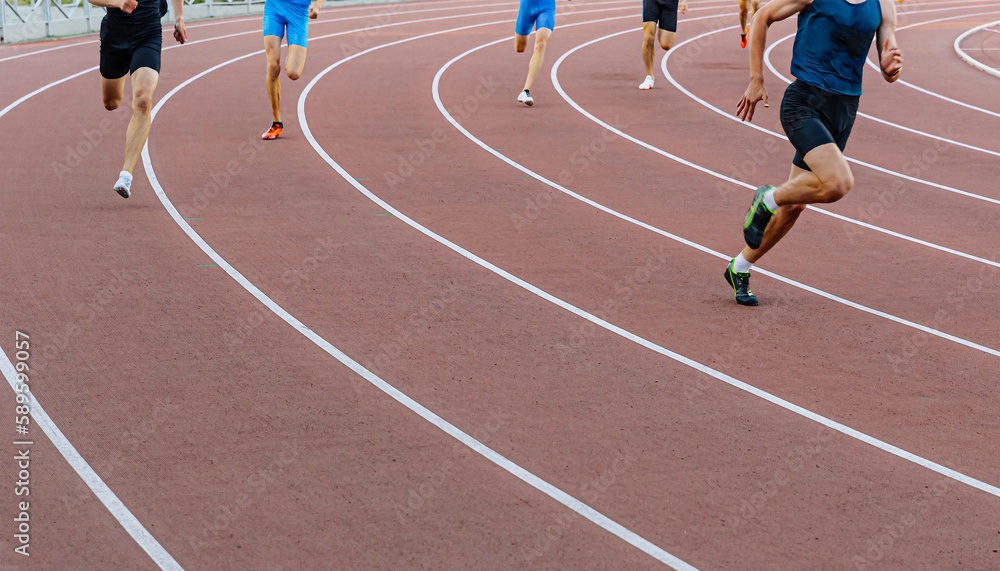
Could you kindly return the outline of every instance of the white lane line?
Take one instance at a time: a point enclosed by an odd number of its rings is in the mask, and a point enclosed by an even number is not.
[[[262,14],[257,14],[253,16],[243,16],[223,17],[212,22],[199,21],[186,26],[188,30],[257,20],[261,20]],[[58,50],[98,43],[100,41],[95,39],[37,50],[6,57],[0,58],[0,62],[27,57]],[[328,7],[327,10],[321,11],[321,15],[334,12],[351,11],[368,8],[383,8],[416,2],[420,0],[404,0],[400,2],[384,3],[375,3],[357,6],[339,7]],[[450,0],[437,2],[420,2],[421,6],[426,6],[467,2],[467,0]],[[467,4],[467,8],[482,8],[480,4]],[[172,25],[164,25],[162,30],[166,31],[172,29]],[[314,25],[326,21],[321,19],[309,25]],[[400,15],[410,12],[399,12]],[[262,30],[253,30],[258,33]],[[461,8],[448,8],[452,10]],[[377,15],[373,12],[372,16]]]
[[[623,132],[598,118],[581,107],[563,89],[558,79],[558,71],[563,61],[578,50],[607,39],[635,31],[625,30],[592,40],[571,49],[561,56],[553,66],[551,76],[555,89],[566,102],[583,115],[605,129],[625,139],[670,159],[705,173],[749,189],[755,188],[751,184],[734,179],[672,154]],[[452,124],[481,147],[502,160],[555,189],[609,214],[724,260],[729,261],[731,257],[623,214],[574,192],[539,175],[495,151],[458,124],[445,108],[439,105],[439,109]],[[1000,356],[1000,351],[952,335],[846,299],[755,266],[755,271],[782,282],[856,309],[995,356]],[[813,210],[853,223],[924,245],[944,250],[948,249],[886,230],[817,208]],[[976,260],[1000,268],[1000,263],[985,259]],[[952,251],[951,252],[975,259],[975,257]],[[484,45],[471,51],[488,47]]]
[[[94,66],[43,86],[21,97],[0,111],[0,117],[2,117],[22,103],[51,88],[90,72],[98,70],[100,66]],[[261,30],[251,30],[189,41],[183,45],[177,44],[164,47],[163,51],[224,39],[252,34],[259,34]],[[394,13],[398,16],[444,10],[456,10],[475,7],[471,5],[461,7],[434,9],[426,9]],[[330,20],[323,20],[311,25],[337,23],[344,21],[371,18],[371,14],[361,16]],[[370,26],[352,30],[346,33],[354,33],[374,30],[391,25],[397,25],[401,23]],[[463,14],[451,16],[456,18],[470,16],[501,13],[511,9],[481,13]],[[615,4],[628,3],[629,0],[622,0],[618,1],[602,2],[598,4]],[[481,5],[486,7],[497,6],[508,6],[509,2]],[[445,18],[435,18],[431,19],[416,20],[422,22],[443,19]],[[262,53],[263,50],[254,53]],[[323,38],[331,36],[320,36]]]
[[[328,354],[404,406],[509,473],[656,559],[678,570],[695,570],[695,568],[513,462],[467,434],[397,389],[361,365],[314,332],[272,300],[234,268],[195,232],[171,203],[154,172],[147,145],[142,154],[145,171],[160,201],[177,224],[199,248],[242,287],[267,308]],[[452,32],[500,24],[510,24],[509,19],[459,27],[395,41],[365,50],[341,60],[319,74],[306,86],[298,102],[300,127],[310,144],[322,153],[311,133],[304,112],[305,99],[318,80],[338,65],[381,48]],[[189,79],[169,92],[155,107],[152,114],[154,119],[165,103],[181,89],[197,79],[224,66],[254,54],[250,54],[217,65]],[[608,20],[636,17],[632,14]],[[606,12],[613,9],[593,11]]]
[[[1000,71],[977,60],[968,55],[960,46],[961,42],[967,37],[977,32],[994,26],[1000,23],[1000,21],[990,23],[975,27],[961,34],[954,42],[953,47],[958,56],[964,61],[978,70],[985,72],[995,77],[1000,78]]]
[[[856,115],[907,132],[956,146],[994,156],[1000,157],[1000,152],[998,152],[926,132],[899,124],[859,111]],[[774,41],[764,52],[764,61],[770,71],[783,82],[789,85],[792,81],[779,72],[771,61],[771,53],[778,45],[794,37],[794,33]],[[971,14],[965,14],[957,18],[973,16]],[[935,21],[941,21],[953,18],[943,18]],[[880,69],[875,65],[875,69],[881,73]],[[989,13],[997,13],[997,10]],[[867,58],[866,62],[871,63]]]
[[[495,157],[541,182],[571,197],[613,216],[728,262],[731,257],[631,217],[581,195],[516,162],[495,150],[463,127],[447,110],[440,99],[436,81],[433,94],[439,110],[446,119],[467,138]],[[757,267],[759,273],[833,301],[890,321],[930,334],[991,355],[1000,357],[1000,351],[896,316],[846,299],[797,281]],[[551,76],[554,88],[574,109],[604,128],[627,140],[687,166],[747,188],[754,188],[747,183],[733,179],[671,154],[625,133],[615,128],[591,114],[577,104],[563,89],[558,79],[558,70],[564,60],[577,50],[612,37],[634,32],[636,30],[625,30],[587,42],[568,51],[553,65]],[[448,64],[439,71],[439,75],[456,61],[474,52],[507,40],[503,38],[471,49]],[[1000,267],[1000,263],[983,259],[982,261]],[[835,214],[836,218],[848,219]]]
[[[98,70],[100,66],[93,66],[82,71],[45,85],[18,99],[0,111],[0,118],[20,104],[45,91],[60,84],[90,72]],[[162,48],[164,51],[234,37],[261,33],[259,29],[188,41],[184,45],[176,44]],[[501,6],[511,6],[509,2],[496,3],[445,8],[415,10],[395,13],[391,16],[399,16],[420,13],[449,10],[455,10]],[[367,15],[329,20],[321,20],[310,25],[312,26],[375,17],[379,15]],[[633,0],[612,0],[601,2],[590,2],[587,6],[606,5],[633,4]],[[461,14],[450,16],[454,18],[499,13],[515,9],[512,7],[507,10],[501,10],[489,12],[480,12],[469,14]],[[386,26],[376,25],[352,30],[352,33],[376,30]],[[565,14],[557,14],[557,16],[567,16],[580,13],[588,13],[575,11]],[[714,0],[708,4],[726,3],[723,0]],[[714,9],[714,6],[709,8],[696,8],[690,11]],[[421,22],[438,20],[446,18],[434,18],[427,20],[417,20]],[[385,25],[395,25],[399,23]]]
[[[963,107],[989,115],[1000,118],[1000,113],[986,109],[958,100],[945,96],[941,94],[907,82],[902,79],[898,79],[895,83],[899,84],[926,94]],[[992,14],[997,13],[995,11],[972,14],[966,14],[911,24],[897,28],[897,32],[931,23],[936,23],[942,21],[958,19],[969,17]],[[877,64],[869,59],[866,59],[866,64],[875,71],[879,73],[879,68]]]
[[[622,328],[601,319],[569,303],[554,296],[500,268],[428,229],[410,218],[374,194],[352,176],[323,149],[308,130],[308,125],[305,113],[305,101],[313,86],[328,73],[343,63],[366,53],[427,36],[419,36],[374,47],[336,63],[325,69],[312,80],[298,100],[298,117],[308,140],[319,155],[348,183],[369,199],[415,230],[444,246],[466,259],[543,299],[560,307],[606,330],[728,384],[820,424],[891,454],[999,498],[1000,488],[971,477],[904,450],[787,401],[691,359],[660,346]],[[432,87],[432,94],[439,109],[448,116],[439,95],[439,85],[441,76],[453,63],[484,46],[479,46],[457,56],[444,65],[435,76]],[[585,22],[563,25],[562,28],[612,20],[606,19],[593,22]],[[509,36],[485,45],[487,46],[511,40]],[[533,172],[520,165],[516,167],[526,173]],[[475,142],[486,149],[482,142],[467,134]],[[457,129],[466,133],[461,126],[453,122]]]
[[[147,530],[79,453],[48,415],[32,393],[28,392],[31,417],[35,419],[35,425],[41,429],[59,452],[120,525],[161,569],[170,570],[183,569]],[[7,354],[0,349],[0,370],[12,389],[17,393],[17,373]]]
[[[661,69],[669,81],[679,90],[696,102],[722,116],[751,128],[781,139],[787,141],[787,137],[782,134],[760,126],[751,122],[743,122],[736,116],[713,106],[706,101],[698,97],[682,85],[669,73],[668,66],[669,58],[683,46],[687,44],[716,33],[729,30],[735,30],[739,26],[733,26],[719,30],[711,31],[696,36],[678,44],[671,50],[667,52],[661,63]],[[848,161],[894,177],[906,180],[960,195],[995,204],[1000,204],[1000,200],[929,181],[908,175],[850,157],[845,157]]]
[[[810,205],[809,209],[840,220],[855,225],[953,255],[995,267],[1000,267],[1000,263],[983,257],[973,255],[881,227],[832,212],[822,208]],[[652,145],[629,136],[617,129],[598,119],[578,106],[558,85],[558,78],[554,76],[553,81],[563,99],[585,116],[602,126],[606,129],[675,161],[725,181],[751,189],[756,188],[752,184],[732,178],[672,154]],[[715,110],[710,104],[701,100],[673,80],[666,68],[664,58],[663,71],[666,77],[679,89],[691,98]],[[627,30],[622,32],[610,35],[595,41],[606,39],[631,32]],[[557,64],[552,70],[559,69]],[[689,41],[694,40],[702,36],[698,36]]]
[[[72,467],[121,525],[158,566],[165,570],[182,569],[124,505],[75,449],[32,396],[32,416]],[[344,31],[314,38],[313,41],[369,30],[462,17],[509,13],[510,9],[487,12],[447,16],[386,24]],[[215,66],[184,82],[165,96],[154,109],[153,116],[168,98],[181,88],[198,78],[225,65],[261,54],[265,50],[259,50]],[[52,83],[20,99],[0,112],[1,117],[22,102],[34,95],[96,69],[95,66]],[[0,369],[14,390],[16,375],[12,365],[5,353],[0,362]],[[143,161],[149,177],[155,188],[159,188],[149,160],[147,144],[143,151]],[[613,11],[618,9],[606,9],[593,12]],[[177,220],[177,214],[175,210],[171,213]],[[157,189],[158,197],[163,189]],[[191,227],[181,220],[184,226]]]

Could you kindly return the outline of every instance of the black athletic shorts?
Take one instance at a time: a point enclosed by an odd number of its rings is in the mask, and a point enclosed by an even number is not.
[[[677,22],[678,0],[643,0],[643,22],[657,22],[660,29],[675,33],[677,29]]]
[[[159,19],[145,18],[141,19],[111,18],[106,15],[101,24],[100,69],[102,77],[109,79],[117,79],[134,72],[141,67],[147,67],[159,72],[161,65],[162,27]]]
[[[780,108],[780,120],[785,132],[796,151],[793,161],[794,165],[805,170],[811,170],[804,161],[804,156],[813,149],[824,144],[836,143],[840,150],[844,150],[855,121],[860,97],[831,93],[796,80],[786,89]]]

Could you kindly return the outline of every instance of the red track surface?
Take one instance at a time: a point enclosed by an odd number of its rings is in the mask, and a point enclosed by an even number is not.
[[[856,165],[856,190],[829,211],[985,260],[979,261],[811,212],[761,267],[885,315],[876,315],[758,273],[753,284],[763,306],[738,308],[721,277],[724,261],[563,194],[477,146],[443,117],[432,96],[434,75],[455,56],[508,35],[517,5],[470,1],[327,10],[312,28],[306,76],[283,84],[285,135],[271,143],[257,140],[269,121],[261,54],[229,63],[175,91],[156,115],[147,150],[160,187],[201,239],[248,281],[314,333],[461,431],[666,552],[699,569],[1000,568],[1000,475],[996,284],[1000,206]],[[166,210],[140,167],[129,201],[112,192],[129,111],[105,112],[94,70],[41,92],[0,116],[3,260],[0,346],[13,360],[15,329],[32,335],[32,392],[68,440],[168,555],[184,568],[646,568],[658,561],[473,451],[339,362],[254,297],[193,242]],[[440,76],[440,100],[469,133],[511,160],[608,208],[726,255],[740,248],[739,225],[750,192],[610,133],[569,105],[551,85],[550,66],[573,47],[639,25],[635,4],[594,2],[564,6],[530,110],[514,103],[528,61],[506,41],[462,56]],[[655,90],[641,93],[638,30],[580,48],[559,64],[558,83],[580,108],[641,142],[754,185],[783,180],[792,151],[788,143],[724,118],[676,90],[659,72]],[[30,559],[14,554],[13,525],[6,524],[3,565],[30,569],[154,568],[154,563],[33,423]],[[847,154],[865,162],[997,200],[998,158],[859,118]],[[908,82],[996,112],[999,82],[961,62],[950,48],[955,35],[998,16],[968,16],[899,32]],[[994,151],[1000,119],[879,79],[869,71],[862,112]],[[730,112],[746,84],[746,55],[732,30],[677,48],[667,65],[677,82],[712,105]],[[166,51],[156,101],[199,72],[260,49],[257,18],[189,28],[192,41],[247,32]],[[0,106],[97,64],[97,44],[88,44],[0,62]],[[697,371],[648,347],[656,345],[960,474],[949,478]],[[472,27],[372,50],[335,67],[313,85],[302,108],[317,145],[363,186],[407,218],[390,216],[326,163],[307,139],[296,106],[305,86],[326,68],[367,48],[462,26]],[[642,338],[642,344],[602,329],[413,229],[409,220],[561,300]],[[735,3],[695,4],[680,25],[679,41],[738,22]],[[905,3],[899,25],[1000,7],[986,2]],[[758,110],[756,122],[777,132],[782,82],[768,74],[771,108]],[[5,517],[15,517],[17,465],[0,462]],[[63,44],[0,47],[0,59]],[[771,54],[776,67],[786,74],[790,43]],[[792,32],[793,21],[774,26],[772,40]],[[322,35],[387,25],[323,40]],[[14,417],[13,392],[1,404]]]

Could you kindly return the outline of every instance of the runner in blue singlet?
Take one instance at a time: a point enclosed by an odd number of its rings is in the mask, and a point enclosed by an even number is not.
[[[781,106],[780,117],[783,128],[796,151],[789,179],[779,187],[767,185],[758,188],[744,222],[744,235],[747,246],[728,266],[725,275],[739,305],[757,305],[757,299],[749,290],[749,269],[789,231],[807,204],[836,202],[852,189],[854,179],[843,152],[854,122],[862,89],[862,75],[867,54],[875,36],[883,78],[892,83],[898,78],[902,67],[902,57],[895,39],[896,14],[893,0],[773,0],[759,11],[750,33],[751,81],[738,106],[737,114],[745,121],[752,120],[756,104],[762,100],[767,108],[767,94],[763,84],[762,62],[768,26],[798,13],[798,28],[794,44],[791,70],[796,79],[786,90]]]

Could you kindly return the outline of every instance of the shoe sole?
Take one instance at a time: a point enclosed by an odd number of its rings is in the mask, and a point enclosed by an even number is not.
[[[130,190],[123,187],[115,187],[114,190],[122,197],[126,199],[130,197]]]

